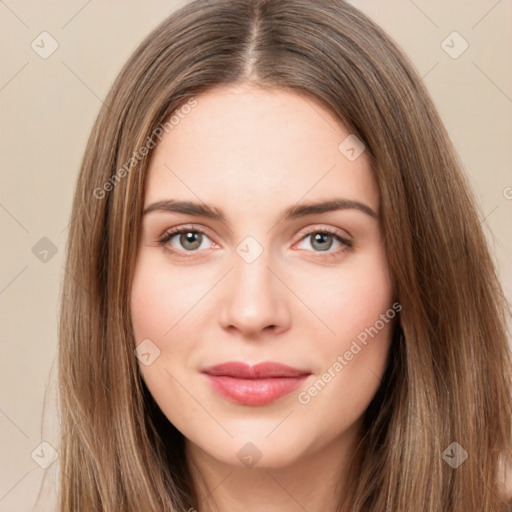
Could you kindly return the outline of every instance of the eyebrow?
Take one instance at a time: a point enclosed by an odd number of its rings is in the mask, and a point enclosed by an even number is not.
[[[300,218],[308,215],[319,214],[340,210],[357,210],[373,218],[377,219],[378,215],[372,208],[362,202],[341,198],[335,198],[318,202],[299,203],[285,209],[281,212],[279,217],[286,220]],[[222,210],[208,205],[204,203],[198,203],[190,201],[183,201],[168,199],[155,202],[146,207],[143,213],[145,215],[154,212],[161,212],[176,213],[210,218],[225,223],[226,218]]]

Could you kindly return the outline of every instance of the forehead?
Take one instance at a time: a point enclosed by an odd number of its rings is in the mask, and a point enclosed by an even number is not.
[[[335,195],[363,201],[378,211],[378,192],[365,153],[352,161],[340,150],[351,133],[332,112],[315,99],[298,93],[282,90],[264,90],[251,85],[217,87],[196,97],[197,106],[180,116],[180,120],[169,133],[165,133],[153,153],[148,170],[145,204],[170,197],[205,201],[236,210],[269,208],[275,203],[295,203],[302,198],[312,200]]]

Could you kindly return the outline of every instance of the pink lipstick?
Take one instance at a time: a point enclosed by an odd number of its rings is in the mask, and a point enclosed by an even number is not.
[[[234,402],[245,405],[263,405],[273,402],[298,388],[311,372],[274,362],[265,362],[252,366],[242,362],[229,362],[205,368],[201,372],[207,375],[209,383],[216,392]]]

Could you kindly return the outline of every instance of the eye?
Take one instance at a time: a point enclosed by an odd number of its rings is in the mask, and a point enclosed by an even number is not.
[[[351,249],[353,247],[352,243],[337,232],[329,229],[320,229],[317,228],[307,231],[301,239],[301,242],[310,238],[309,246],[313,248],[313,252],[322,253],[322,252],[334,256],[341,252]],[[338,243],[339,245],[337,250],[330,251],[334,243]]]
[[[208,249],[202,245],[204,241],[210,239],[202,229],[194,226],[181,226],[168,231],[158,240],[158,244],[165,247],[166,250],[180,257],[194,257],[196,252],[200,249]],[[348,250],[352,249],[352,243],[337,232],[326,228],[322,229],[314,228],[303,234],[300,242],[311,238],[310,246],[313,252],[326,257],[334,257]],[[333,243],[339,244],[337,249],[331,250]],[[171,242],[175,239],[177,246]]]
[[[196,227],[191,227],[183,226],[167,231],[158,241],[159,245],[165,246],[168,251],[179,256],[186,257],[192,257],[198,249],[206,249],[202,246],[204,241],[209,238],[204,231]],[[179,245],[178,249],[177,247],[171,243],[174,237]],[[193,254],[182,254],[188,252]]]

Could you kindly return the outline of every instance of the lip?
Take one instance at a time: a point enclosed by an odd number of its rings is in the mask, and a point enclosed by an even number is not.
[[[275,401],[298,388],[311,372],[275,362],[265,362],[252,366],[242,362],[229,362],[204,368],[201,372],[207,375],[209,383],[214,390],[222,396],[234,402],[245,405],[264,405]]]

